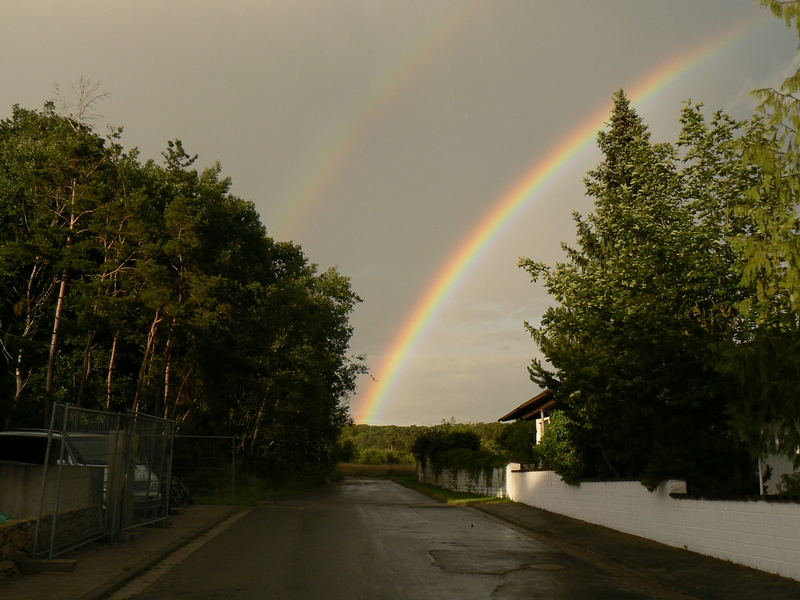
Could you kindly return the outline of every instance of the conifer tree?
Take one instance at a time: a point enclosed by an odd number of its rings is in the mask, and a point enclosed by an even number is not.
[[[521,264],[535,280],[540,278],[557,303],[546,311],[538,325],[527,325],[549,364],[534,360],[530,371],[534,382],[551,388],[567,414],[571,435],[587,475],[638,477],[650,485],[666,477],[685,477],[697,485],[717,485],[728,476],[737,486],[743,474],[735,472],[744,462],[725,418],[725,398],[720,379],[709,360],[710,349],[730,334],[727,290],[719,285],[730,277],[731,265],[727,257],[709,261],[709,241],[678,162],[676,150],[668,144],[651,144],[649,131],[621,91],[616,94],[608,129],[597,134],[604,161],[586,177],[587,194],[595,199],[594,211],[586,218],[576,214],[577,240],[575,247],[563,246],[568,260],[552,268],[526,259]]]

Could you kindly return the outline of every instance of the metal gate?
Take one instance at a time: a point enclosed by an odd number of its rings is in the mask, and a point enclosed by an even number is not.
[[[55,404],[52,412],[42,473],[40,505],[33,541],[33,554],[50,558],[86,543],[105,537],[115,539],[126,529],[166,519],[169,513],[169,492],[175,422],[137,412],[117,413],[80,408],[66,404]]]

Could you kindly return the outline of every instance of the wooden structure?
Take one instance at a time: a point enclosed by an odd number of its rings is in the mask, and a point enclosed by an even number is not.
[[[545,431],[549,422],[549,412],[556,402],[553,398],[552,390],[546,389],[497,420],[501,422],[514,421],[534,421],[536,428],[536,439],[538,443]]]

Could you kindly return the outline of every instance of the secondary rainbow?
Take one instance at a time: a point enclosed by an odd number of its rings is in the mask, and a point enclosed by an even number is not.
[[[545,157],[534,162],[530,169],[496,201],[488,212],[461,242],[438,271],[394,336],[377,370],[364,399],[354,414],[355,422],[366,423],[374,420],[381,405],[392,389],[405,363],[422,338],[428,326],[464,278],[470,268],[516,214],[549,182],[565,171],[574,157],[593,141],[598,130],[602,128],[609,114],[612,89],[608,91],[609,103],[605,104],[546,153]],[[684,53],[674,56],[660,64],[626,92],[634,105],[639,104],[651,97],[679,78],[731,46],[753,30],[764,18],[749,18],[722,32]]]
[[[272,223],[276,236],[281,239],[291,239],[302,230],[318,205],[330,192],[345,171],[356,149],[360,147],[393,103],[425,73],[450,47],[471,23],[492,6],[488,0],[473,0],[456,3],[436,20],[415,40],[409,44],[407,50],[397,63],[374,81],[362,98],[346,115],[325,134],[321,135],[309,159],[299,172],[305,174],[289,192],[284,206]]]

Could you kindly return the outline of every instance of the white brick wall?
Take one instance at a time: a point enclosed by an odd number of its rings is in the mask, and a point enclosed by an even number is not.
[[[652,493],[638,482],[585,482],[578,486],[571,486],[562,482],[559,476],[550,471],[528,472],[513,472],[509,464],[506,480],[507,494],[512,500],[663,543],[800,580],[800,504],[758,501],[719,501],[670,498],[671,485],[679,485],[683,482],[664,482]]]

